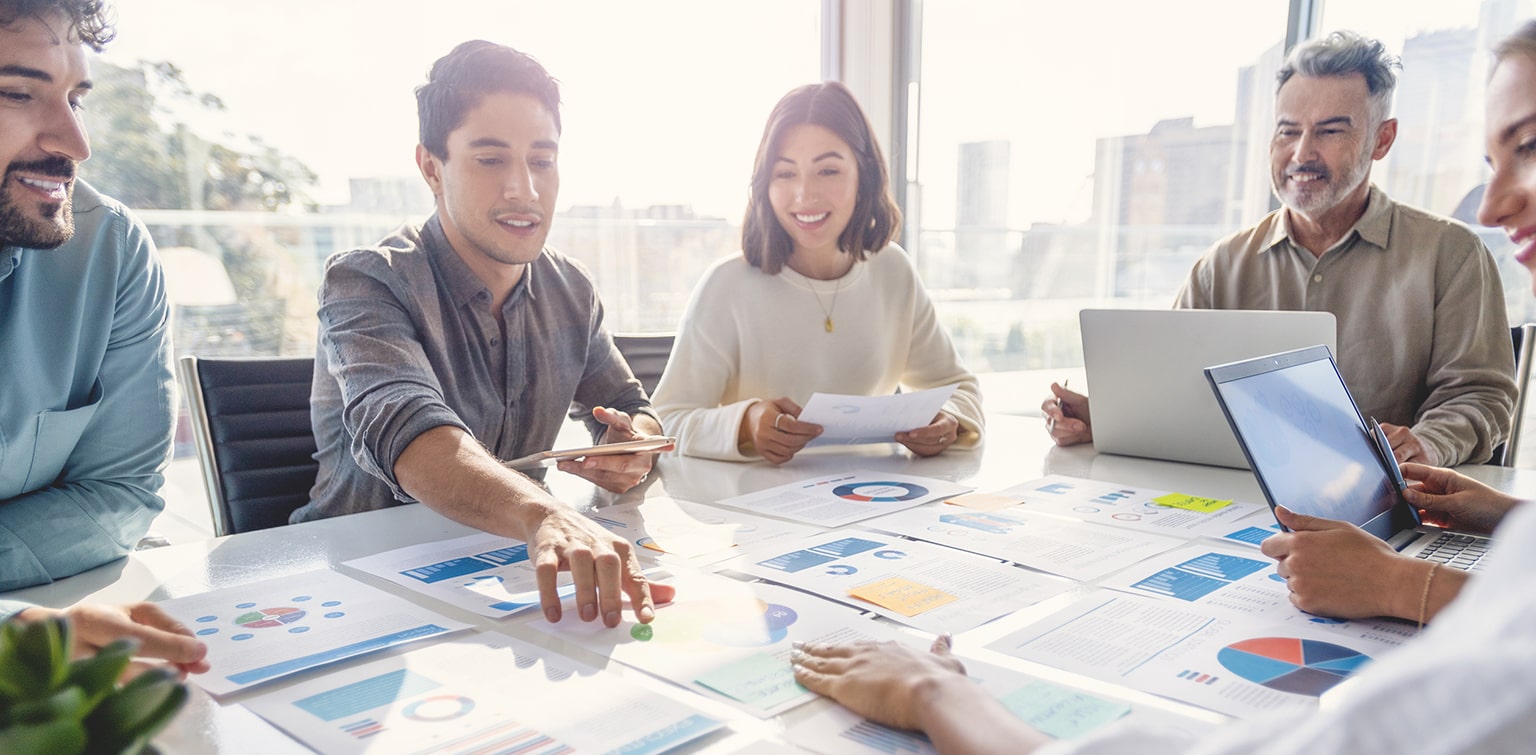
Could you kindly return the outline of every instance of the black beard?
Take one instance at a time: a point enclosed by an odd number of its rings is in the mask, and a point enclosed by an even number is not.
[[[0,179],[0,244],[36,249],[54,249],[71,239],[75,231],[72,208],[72,196],[75,165],[71,160],[55,156],[36,161],[11,164]],[[60,202],[41,201],[36,203],[36,212],[41,218],[29,216],[23,203],[13,200],[10,191],[13,184],[19,182],[15,174],[23,171],[55,177],[67,181],[65,198]]]

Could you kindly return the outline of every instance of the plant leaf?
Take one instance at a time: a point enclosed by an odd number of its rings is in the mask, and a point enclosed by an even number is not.
[[[136,743],[142,744],[164,727],[185,702],[188,696],[187,687],[178,681],[176,673],[166,668],[156,668],[145,672],[102,700],[85,722],[92,749],[116,752]]]
[[[92,708],[113,691],[121,674],[131,661],[138,647],[138,642],[124,639],[116,641],[103,647],[93,656],[75,661],[68,671],[67,684],[81,688],[87,696]]]
[[[43,699],[19,703],[11,709],[11,719],[13,723],[41,725],[51,721],[65,719],[82,722],[90,711],[89,699],[84,691],[75,687],[66,687]]]
[[[0,730],[0,751],[12,755],[75,755],[84,751],[86,744],[86,732],[80,721],[71,720],[57,720],[43,724],[11,726]]]

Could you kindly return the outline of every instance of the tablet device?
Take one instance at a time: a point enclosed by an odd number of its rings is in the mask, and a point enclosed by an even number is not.
[[[502,462],[504,466],[514,469],[531,469],[565,460],[571,460],[594,456],[650,452],[658,453],[673,450],[676,438],[663,436],[622,442],[570,449],[545,451]]]

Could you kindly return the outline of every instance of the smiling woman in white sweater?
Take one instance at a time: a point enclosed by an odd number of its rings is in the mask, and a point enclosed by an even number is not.
[[[896,440],[921,457],[979,443],[984,425],[976,379],[961,363],[906,252],[894,243],[901,217],[889,193],[885,162],[865,115],[842,83],[827,82],[799,87],[779,101],[771,115],[757,154],[743,233],[743,255],[715,263],[695,290],[653,402],[669,434],[677,435],[681,453],[717,459],[787,461],[821,432],[821,427],[798,420],[801,404],[815,392],[872,395],[957,384],[956,392],[930,425],[897,434]]]

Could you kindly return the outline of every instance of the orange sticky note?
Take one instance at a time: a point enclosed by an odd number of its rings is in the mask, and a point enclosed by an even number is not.
[[[914,616],[957,600],[957,597],[929,586],[900,577],[891,577],[886,579],[860,586],[847,592],[851,596],[881,606],[907,617]]]
[[[946,504],[986,511],[993,511],[1013,507],[1023,502],[1019,498],[992,493],[971,493],[954,497],[945,501]]]
[[[1153,499],[1153,502],[1163,506],[1204,513],[1210,513],[1221,509],[1233,503],[1233,501],[1199,497],[1176,493],[1172,493]]]

